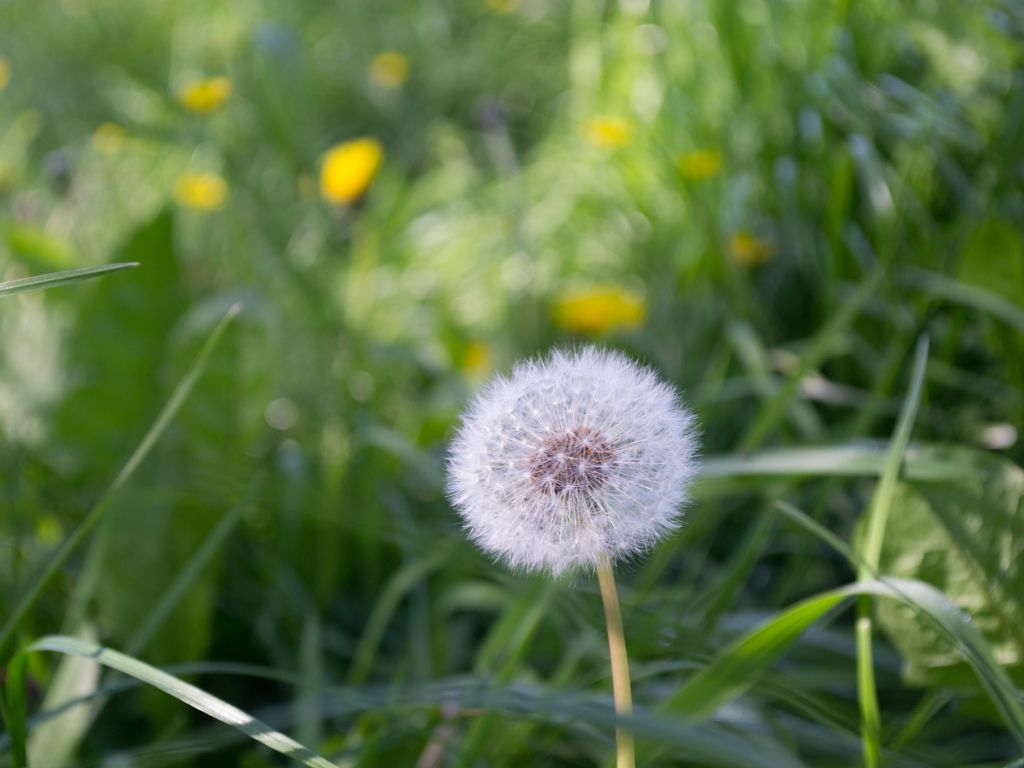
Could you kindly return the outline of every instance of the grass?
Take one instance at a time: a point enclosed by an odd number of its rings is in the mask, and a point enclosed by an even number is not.
[[[616,726],[633,728],[639,765],[1002,768],[1021,764],[1024,462],[1024,218],[1019,190],[1024,173],[1024,16],[1014,2],[829,2],[545,3],[540,0],[364,3],[42,3],[0,3],[0,665],[6,669],[0,765],[270,766],[280,759],[268,746],[339,766],[608,766],[614,758]],[[471,548],[444,496],[444,451],[460,409],[488,376],[553,345],[595,342],[619,347],[676,383],[700,416],[705,456],[685,525],[644,558],[615,567],[633,685],[633,717],[616,719],[597,581],[583,573],[552,580],[508,572]],[[363,136],[380,141],[384,160],[357,204],[333,207],[319,196],[320,160],[331,147]],[[181,101],[197,80],[222,76],[231,83],[226,102],[196,113]],[[405,80],[382,79],[377,55],[391,50],[406,58]],[[215,713],[240,712],[266,727],[235,730]]]

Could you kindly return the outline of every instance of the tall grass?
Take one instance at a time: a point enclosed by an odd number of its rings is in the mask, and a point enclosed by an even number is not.
[[[1015,2],[580,2],[159,3],[7,1],[0,8],[0,367],[0,597],[7,690],[0,765],[275,765],[268,739],[302,759],[349,766],[608,765],[617,725],[634,729],[640,764],[703,766],[1010,766],[1021,758],[1022,536],[1024,388],[1023,13]],[[593,336],[653,365],[682,388],[700,415],[705,448],[702,476],[684,528],[619,576],[635,696],[632,719],[615,719],[597,586],[578,576],[552,583],[498,569],[467,545],[442,493],[444,449],[455,417],[479,383],[517,358]],[[319,160],[332,145],[364,135],[381,141],[385,160],[361,203],[334,208],[318,196]],[[228,76],[231,98],[208,115],[188,111],[179,94],[198,77]],[[644,308],[639,323],[598,302],[596,329],[565,316],[565,299],[590,293]],[[197,207],[177,183],[184,173],[220,176],[227,196]],[[373,57],[389,49],[407,57],[408,77],[398,88],[373,80]],[[263,745],[215,718],[221,704],[265,725]],[[245,306],[226,331],[218,323],[236,302]],[[926,368],[914,345],[930,338]],[[112,664],[104,673],[75,654]]]

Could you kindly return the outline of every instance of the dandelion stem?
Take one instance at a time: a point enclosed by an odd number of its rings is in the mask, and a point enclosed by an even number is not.
[[[607,555],[602,555],[598,563],[597,570],[607,627],[613,685],[613,692],[616,714],[621,717],[632,717],[632,697],[627,653],[617,590],[611,562]],[[629,728],[619,725],[616,729],[616,768],[635,768],[635,755],[633,734]]]

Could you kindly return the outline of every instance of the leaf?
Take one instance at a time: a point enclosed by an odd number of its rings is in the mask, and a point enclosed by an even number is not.
[[[131,478],[163,434],[201,376],[212,352],[238,310],[237,305],[229,311],[210,335],[193,361],[192,365],[178,384],[142,439],[108,487],[88,513],[49,561],[7,617],[0,631],[0,659],[23,618],[33,606],[48,584],[71,555],[81,544],[102,518],[118,494]]]
[[[47,636],[38,640],[19,656],[38,651],[49,651],[87,658],[137,679],[166,693],[215,719],[232,726],[264,745],[312,768],[336,768],[333,764],[287,736],[271,728],[245,712],[197,687],[132,657],[93,643],[66,636]],[[10,725],[16,758],[24,753],[24,710],[10,707],[14,720]],[[17,685],[23,689],[23,678],[10,685],[9,689]]]
[[[1024,711],[1014,685],[995,659],[988,643],[969,618],[944,595],[932,586],[913,579],[887,579],[858,582],[810,597],[783,611],[733,642],[706,667],[695,675],[663,704],[663,710],[685,715],[691,719],[703,719],[751,689],[770,665],[812,625],[854,596],[869,595],[902,603],[923,616],[950,642],[956,646],[972,669],[1018,743],[1024,748]]]
[[[138,262],[122,262],[93,267],[75,269],[51,273],[0,283],[0,297],[14,295],[20,293],[56,287],[104,275],[138,266]]]
[[[61,435],[60,452],[55,458],[66,471],[79,471],[85,476],[99,476],[131,448],[132,432],[112,425],[145,424],[159,408],[167,388],[161,385],[169,333],[186,306],[181,273],[174,247],[174,222],[172,214],[164,212],[139,228],[117,254],[119,261],[140,262],[143,266],[133,281],[107,280],[85,295],[66,345],[68,357],[66,368],[72,385],[56,417],[55,432]]]
[[[1008,460],[968,448],[932,448],[930,452],[940,461],[955,462],[971,470],[971,482],[925,484],[901,482],[882,551],[881,568],[884,573],[926,581],[940,588],[953,602],[970,613],[977,628],[987,637],[998,663],[1014,666],[1024,661],[1024,479],[1024,470]],[[879,623],[909,664],[908,675],[917,682],[936,681],[941,669],[955,676],[964,663],[954,647],[928,624],[899,605],[891,604],[880,607]]]
[[[31,734],[28,745],[29,765],[53,768],[68,765],[73,757],[76,746],[87,732],[98,711],[99,702],[94,700],[92,707],[71,707],[59,716],[37,727]],[[68,702],[92,695],[97,689],[100,677],[100,667],[79,656],[67,656],[62,659],[41,705],[43,710],[60,708]],[[95,628],[88,626],[83,629],[83,636],[91,641],[96,635]]]

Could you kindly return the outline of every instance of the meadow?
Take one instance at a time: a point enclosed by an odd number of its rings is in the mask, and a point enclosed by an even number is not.
[[[1016,0],[574,0],[394,0],[324,3],[307,0],[5,0],[0,3],[0,666],[3,685],[0,767],[269,766],[562,767],[613,766],[616,724],[635,732],[638,765],[701,768],[1007,768],[1024,766],[1024,191],[1024,6]],[[521,359],[590,343],[620,350],[676,385],[700,422],[701,466],[681,528],[617,571],[636,711],[616,721],[598,580],[584,570],[553,577],[508,569],[474,548],[445,494],[445,458],[461,411],[485,382]]]

